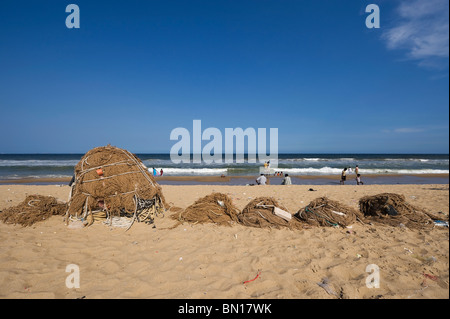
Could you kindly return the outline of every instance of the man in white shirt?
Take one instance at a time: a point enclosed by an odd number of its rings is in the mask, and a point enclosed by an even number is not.
[[[282,185],[292,185],[291,179],[288,174],[285,174],[285,177],[282,182]]]
[[[266,185],[267,178],[263,175],[265,174],[261,174],[256,180],[257,184],[260,185]]]

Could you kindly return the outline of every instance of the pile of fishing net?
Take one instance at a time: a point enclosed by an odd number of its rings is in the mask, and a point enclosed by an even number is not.
[[[359,202],[360,211],[364,214],[366,221],[393,226],[402,226],[412,229],[430,230],[434,228],[435,225],[434,220],[440,220],[439,216],[433,214],[422,209],[407,203],[404,196],[400,194],[390,193],[382,193],[377,195],[362,197]]]
[[[357,221],[363,221],[363,217],[360,212],[336,201],[331,200],[326,197],[321,197],[312,201],[305,207],[299,210],[294,216],[312,226],[339,226],[344,227],[352,225]]]
[[[108,145],[109,146],[95,148],[86,153],[75,167],[75,173],[65,221],[81,220],[88,225],[92,224],[96,218],[105,220],[111,225],[116,221],[118,226],[124,226],[119,221],[125,219],[131,225],[134,221],[152,223],[158,214],[163,214],[167,206],[161,188],[147,168],[137,156],[123,149]]]
[[[30,226],[37,222],[45,220],[54,215],[64,215],[67,210],[67,203],[58,202],[56,198],[50,196],[36,195],[28,195],[23,202],[16,206],[7,208],[0,213],[0,220],[8,224],[19,224],[23,226]]]
[[[257,197],[247,204],[238,216],[239,221],[242,225],[260,228],[281,228],[286,227],[292,229],[303,229],[304,227],[297,219],[293,218],[286,208],[271,197]]]
[[[237,215],[239,211],[233,203],[230,197],[225,194],[215,192],[211,194],[199,199],[178,214],[173,215],[171,216],[181,222],[198,223],[214,223],[220,225],[231,225],[232,222],[238,222]]]

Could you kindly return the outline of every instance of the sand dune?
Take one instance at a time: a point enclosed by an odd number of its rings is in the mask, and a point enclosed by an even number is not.
[[[171,229],[175,222],[168,214],[163,218],[157,218],[154,226],[135,223],[127,232],[122,228],[112,228],[99,222],[82,229],[68,229],[58,215],[29,227],[0,223],[0,298],[121,298],[206,299],[227,298],[250,299],[280,298],[284,299],[373,298],[399,299],[416,298],[449,298],[449,228],[437,227],[429,232],[390,227],[355,224],[350,228],[312,228],[299,231],[253,228],[237,225],[229,227],[210,224],[196,225],[185,223]],[[293,213],[317,197],[325,196],[356,208],[360,197],[385,192],[401,193],[413,204],[435,212],[449,213],[448,185],[280,186],[167,186],[162,187],[167,201],[177,207],[185,208],[199,198],[216,191],[229,195],[240,210],[252,199],[258,196],[272,196],[281,202]],[[69,186],[1,185],[0,190],[0,210],[19,203],[29,194],[51,195],[63,201],[68,200]],[[371,273],[366,271],[366,266],[374,264],[380,268],[380,288],[366,287],[366,279]],[[80,288],[68,288],[65,281],[72,272],[65,272],[68,265],[79,266]],[[329,285],[317,285],[325,280]],[[259,274],[258,278],[245,284],[243,282],[254,279]]]

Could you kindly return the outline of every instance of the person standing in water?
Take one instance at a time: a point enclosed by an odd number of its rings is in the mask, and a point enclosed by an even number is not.
[[[344,185],[346,180],[346,174],[347,168],[344,168],[341,174],[341,178],[340,183],[342,185]]]

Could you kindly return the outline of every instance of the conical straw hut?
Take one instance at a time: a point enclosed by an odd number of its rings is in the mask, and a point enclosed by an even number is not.
[[[152,223],[155,216],[165,211],[166,205],[161,188],[147,168],[138,157],[126,150],[109,145],[95,148],[86,153],[75,167],[74,178],[65,219],[67,224],[74,219],[82,222],[86,225],[92,224],[95,218],[101,218],[112,224],[115,218],[126,217],[130,218],[129,228],[134,221]]]

